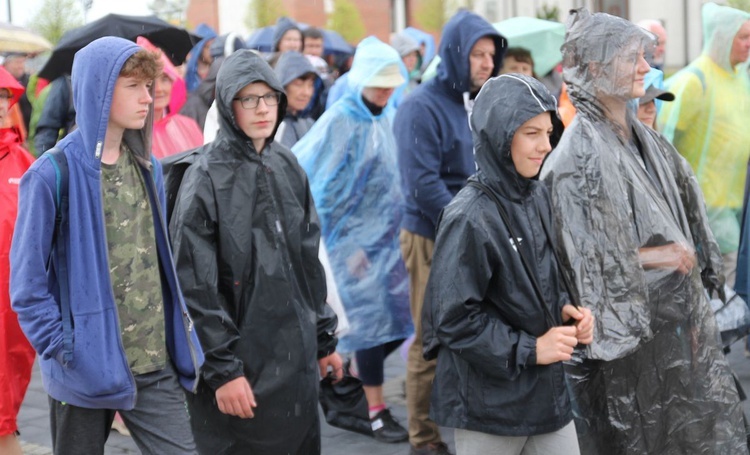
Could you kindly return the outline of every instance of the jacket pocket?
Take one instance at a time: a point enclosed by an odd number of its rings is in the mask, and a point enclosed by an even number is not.
[[[73,360],[63,367],[63,382],[65,386],[81,395],[92,397],[109,395],[123,391],[131,386],[130,372],[121,347],[119,329],[112,314],[112,310],[106,310],[102,312],[76,316],[75,321],[73,348]]]

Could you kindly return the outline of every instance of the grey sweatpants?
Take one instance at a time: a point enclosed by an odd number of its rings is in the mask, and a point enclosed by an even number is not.
[[[162,371],[135,376],[137,391],[137,401],[134,410],[119,411],[136,444],[143,454],[164,455],[188,455],[197,454],[185,401],[185,393],[179,383],[170,361]],[[109,434],[116,410],[84,408],[62,403],[49,397],[53,451],[57,455],[104,454],[104,447]]]
[[[461,429],[455,429],[454,435],[456,447],[456,455],[473,455],[477,454],[490,455],[579,455],[580,452],[574,422],[570,423],[556,432],[526,437],[500,436],[484,433]]]

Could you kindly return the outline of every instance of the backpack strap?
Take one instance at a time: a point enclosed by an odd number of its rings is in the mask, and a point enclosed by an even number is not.
[[[62,319],[63,331],[63,365],[73,360],[73,327],[70,306],[69,277],[66,246],[63,231],[68,230],[69,200],[69,170],[67,158],[61,149],[54,147],[45,152],[56,171],[56,197],[55,201],[56,211],[51,257],[59,285],[60,310]]]

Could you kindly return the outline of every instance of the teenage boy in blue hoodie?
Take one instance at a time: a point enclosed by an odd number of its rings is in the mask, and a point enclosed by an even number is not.
[[[397,146],[402,185],[405,198],[404,215],[400,237],[402,253],[410,278],[410,301],[416,336],[408,354],[406,385],[411,454],[447,454],[448,450],[442,441],[437,425],[429,419],[429,405],[436,362],[424,360],[422,356],[421,314],[425,288],[429,274],[435,235],[435,225],[439,214],[476,170],[473,154],[473,141],[468,118],[474,99],[485,82],[499,72],[503,60],[505,41],[492,25],[478,15],[461,10],[444,26],[439,51],[441,61],[437,70],[437,77],[419,86],[398,108],[393,125]]]
[[[76,54],[71,78],[79,127],[56,146],[67,159],[69,205],[61,233],[54,232],[61,173],[56,160],[48,156],[37,160],[21,180],[17,224],[11,250],[11,302],[26,336],[39,354],[44,386],[49,396],[53,448],[56,454],[102,453],[116,411],[120,412],[142,454],[196,454],[182,388],[195,390],[203,355],[179,288],[168,240],[162,173],[159,162],[150,156],[150,131],[152,112],[152,82],[160,70],[158,57],[127,40],[110,37],[95,40]],[[67,286],[59,285],[63,263],[67,269]]]

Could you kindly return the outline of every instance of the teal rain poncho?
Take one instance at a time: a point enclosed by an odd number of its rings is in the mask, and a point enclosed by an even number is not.
[[[574,397],[576,422],[582,454],[732,454],[747,453],[741,405],[731,372],[718,341],[718,329],[703,287],[721,287],[719,250],[708,228],[702,196],[688,165],[662,136],[638,121],[632,108],[626,109],[634,96],[634,83],[646,63],[637,55],[655,44],[652,36],[632,23],[612,16],[579,10],[572,13],[563,50],[563,76],[578,113],[545,163],[540,176],[549,186],[566,265],[580,304],[591,309],[596,319],[593,343],[584,349],[582,358],[566,366],[569,382]]]
[[[396,63],[404,69],[397,51],[371,36],[363,40],[357,48],[345,95],[325,112],[312,128],[292,149],[308,175],[340,296],[350,323],[350,332],[339,340],[339,351],[349,352],[369,348],[394,340],[406,338],[413,333],[409,302],[408,276],[401,257],[398,237],[402,214],[403,199],[397,162],[396,147],[387,113],[373,115],[363,102],[362,92],[367,79],[384,67]]]
[[[693,169],[704,194],[711,227],[723,254],[737,251],[739,243],[740,223],[745,181],[745,166],[750,156],[750,128],[746,128],[750,115],[750,86],[744,64],[733,68],[730,62],[730,54],[734,38],[742,24],[750,20],[750,13],[708,2],[702,9],[704,44],[702,55],[666,81],[666,88],[677,96],[675,101],[664,106],[657,119],[664,135],[687,160]]]

